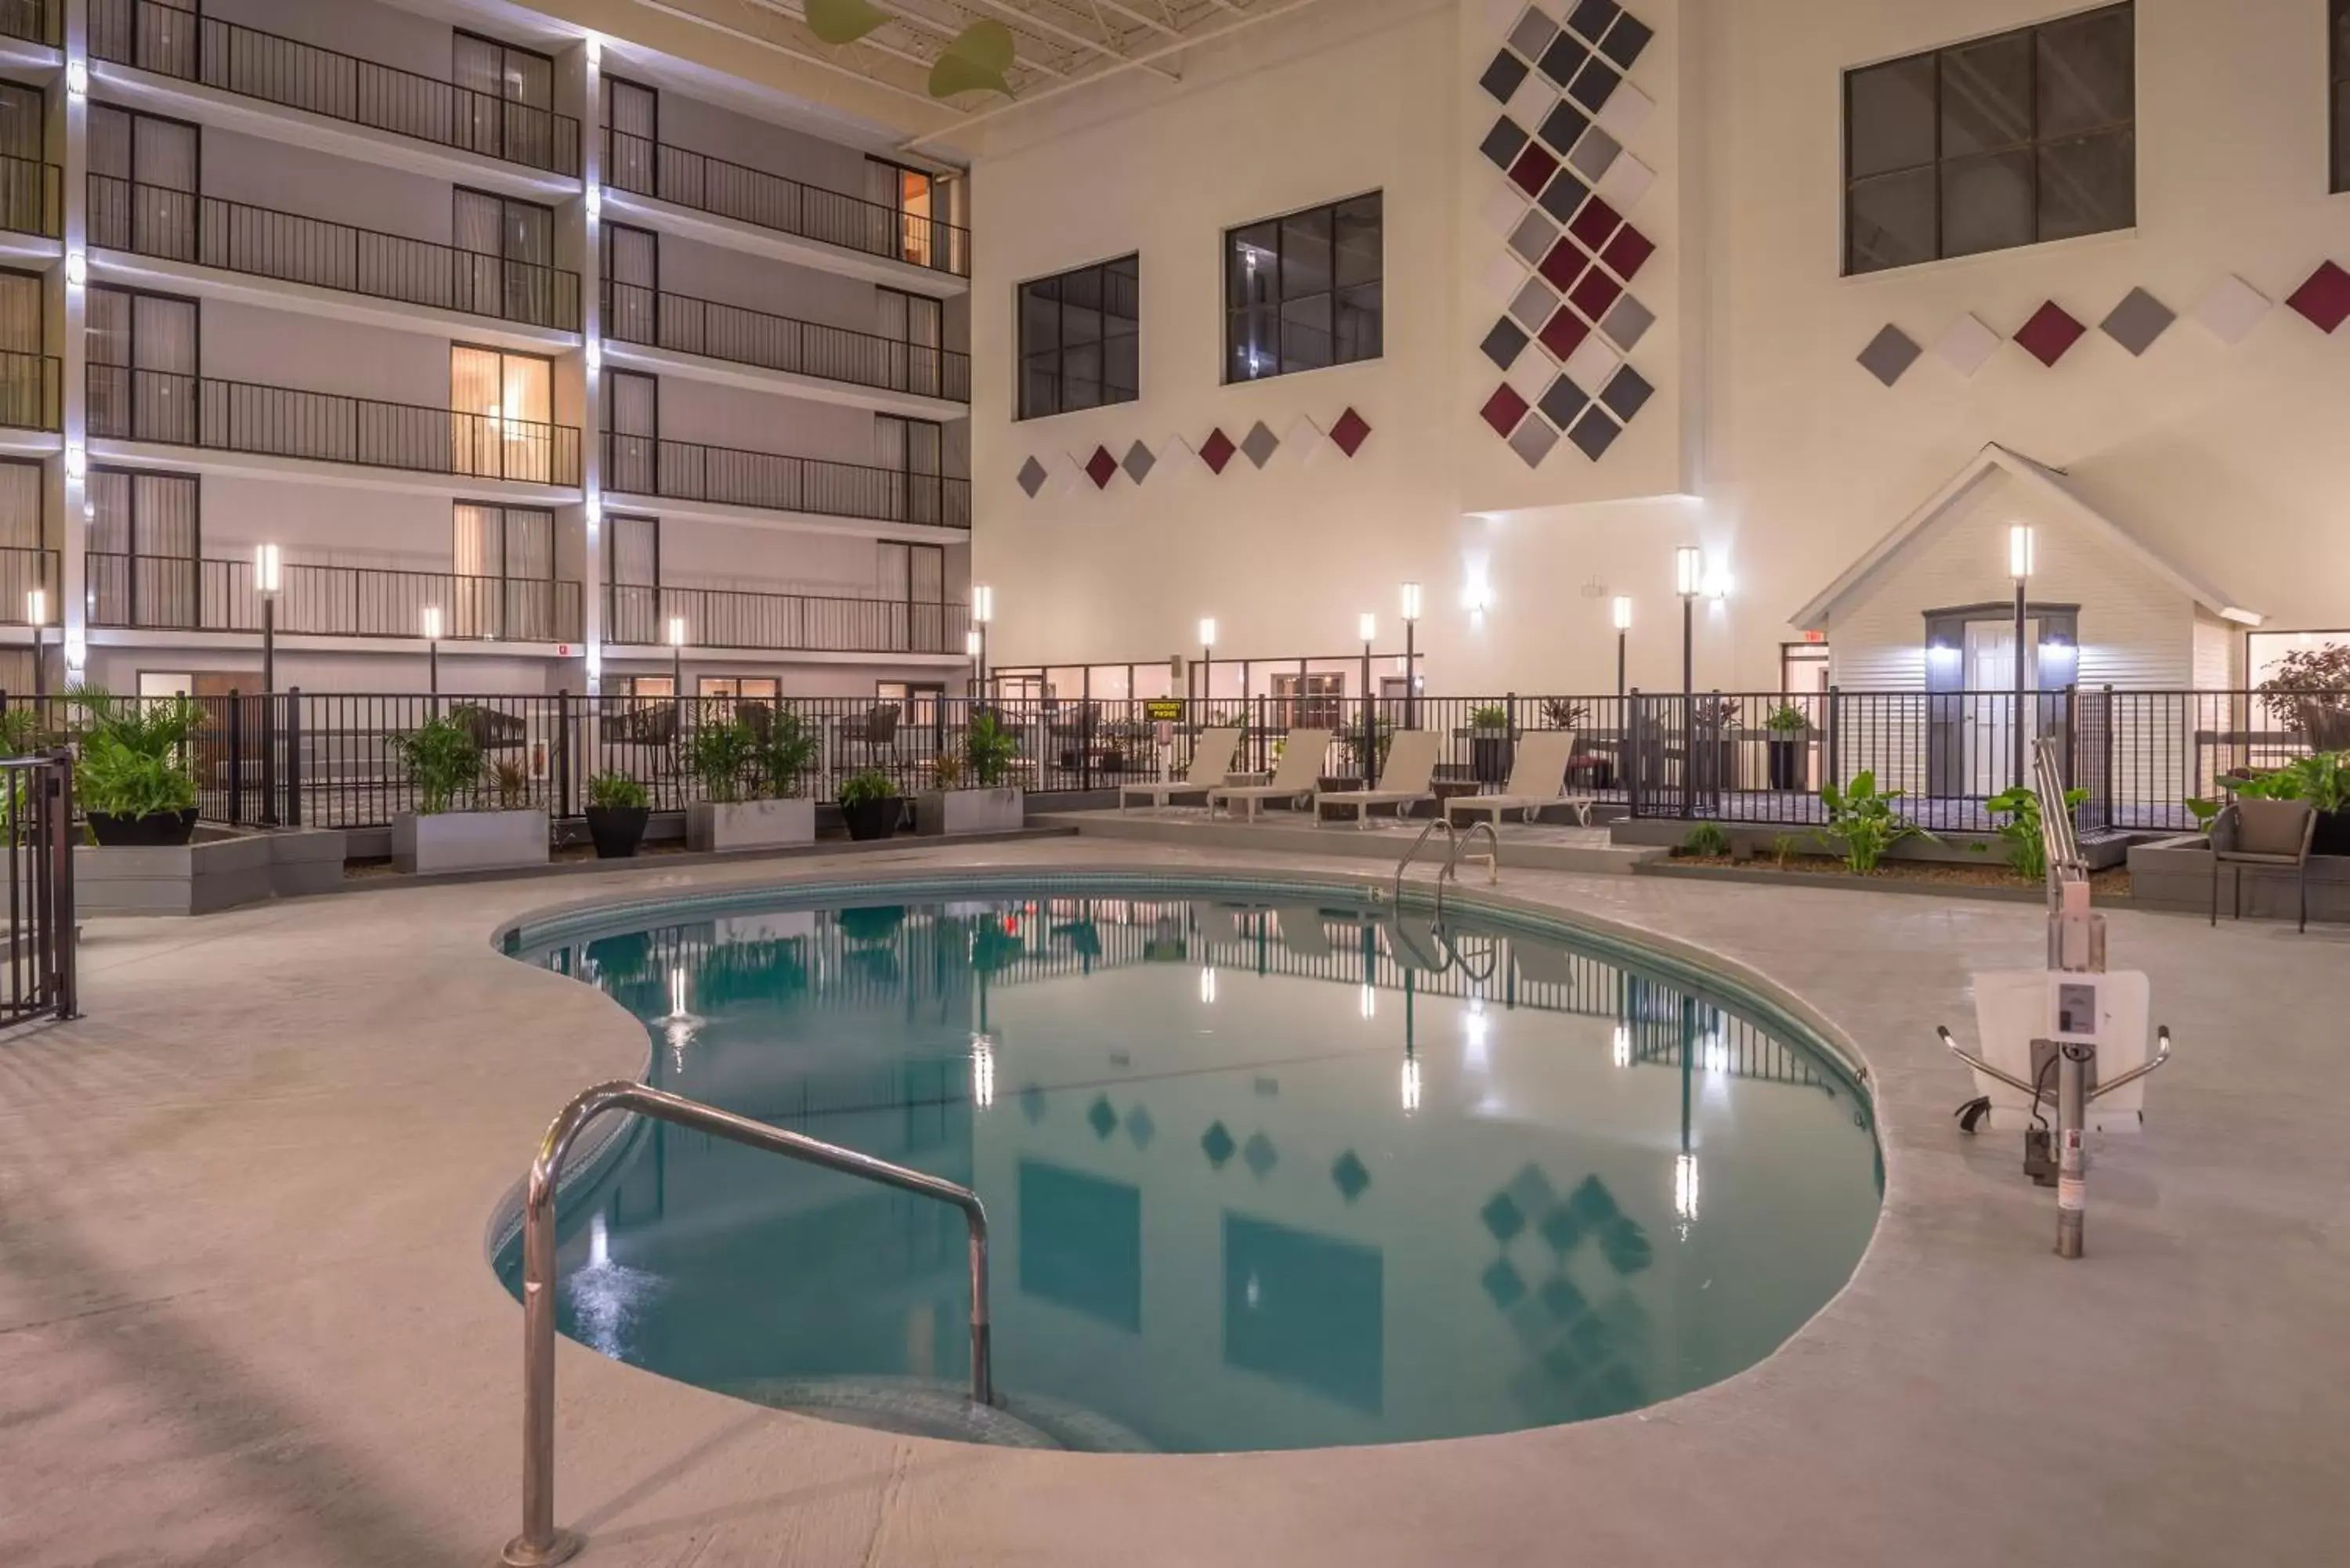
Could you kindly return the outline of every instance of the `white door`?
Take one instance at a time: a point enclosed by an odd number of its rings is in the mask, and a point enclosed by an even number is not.
[[[2012,621],[1970,621],[1966,625],[1963,654],[1968,708],[1965,719],[1967,760],[1961,774],[1970,794],[1985,795],[2000,792],[2014,780],[2013,756],[2016,701],[2015,628]],[[2036,686],[2037,620],[2025,622],[2026,659],[2023,680],[2028,692]],[[2026,726],[2025,743],[2031,741],[2030,727],[2037,704],[2027,699],[2021,718]]]

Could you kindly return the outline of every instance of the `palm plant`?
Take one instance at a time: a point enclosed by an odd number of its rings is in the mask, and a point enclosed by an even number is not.
[[[422,816],[450,812],[456,798],[477,788],[483,772],[484,758],[474,728],[455,716],[434,716],[411,732],[390,736],[390,744],[405,765],[417,792],[417,814]]]
[[[972,782],[981,789],[1001,788],[1018,748],[1017,738],[993,711],[981,711],[972,716],[965,732],[963,759]]]
[[[68,699],[89,717],[79,740],[75,788],[86,813],[129,818],[187,812],[196,806],[196,784],[190,766],[189,744],[204,720],[203,711],[192,699],[183,696],[146,700],[118,697],[99,688],[84,687],[70,694]]]
[[[749,725],[738,717],[702,723],[693,732],[686,746],[687,765],[700,782],[705,797],[715,804],[735,804],[743,799],[745,784],[758,760],[759,743]]]
[[[804,791],[806,778],[817,757],[820,740],[815,729],[794,710],[783,707],[775,712],[764,740],[758,743],[755,763],[760,783],[770,797],[779,799],[797,798]]]

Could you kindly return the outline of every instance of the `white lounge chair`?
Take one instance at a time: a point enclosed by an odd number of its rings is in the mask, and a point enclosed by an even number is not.
[[[1433,731],[1407,731],[1394,734],[1376,789],[1318,792],[1315,798],[1317,817],[1324,805],[1352,806],[1357,811],[1358,829],[1369,827],[1368,809],[1375,805],[1394,805],[1399,816],[1410,806],[1433,798],[1432,777],[1438,756],[1440,737]]]
[[[1229,815],[1232,805],[1237,801],[1246,806],[1246,816],[1253,821],[1262,802],[1284,798],[1300,802],[1315,794],[1332,734],[1326,729],[1300,729],[1290,731],[1270,784],[1215,787],[1207,791],[1211,816],[1221,803]]]
[[[1587,826],[1593,801],[1587,793],[1565,793],[1563,781],[1574,755],[1576,733],[1570,731],[1530,731],[1520,735],[1509,780],[1501,794],[1457,796],[1444,803],[1447,818],[1488,812],[1496,826],[1505,812],[1522,810],[1525,821],[1532,823],[1544,807],[1567,805],[1576,811],[1578,821]]]
[[[1174,796],[1183,794],[1205,796],[1211,788],[1222,785],[1239,748],[1243,732],[1235,727],[1203,731],[1199,737],[1190,766],[1181,779],[1165,782],[1122,784],[1119,788],[1119,810],[1125,813],[1130,796],[1146,796],[1154,809],[1166,807]]]

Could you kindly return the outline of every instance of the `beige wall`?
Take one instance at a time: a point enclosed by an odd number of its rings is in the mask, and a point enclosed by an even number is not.
[[[2210,285],[2232,272],[2279,302],[2328,254],[2350,255],[2341,198],[2327,195],[2324,8],[2312,4],[2232,7],[2222,29],[2201,0],[2137,0],[2137,228],[1846,280],[1839,275],[1842,70],[2060,12],[2025,0],[1981,0],[1960,15],[1928,0],[1635,0],[1658,36],[1631,78],[1659,106],[1631,149],[1660,175],[1632,216],[1661,246],[1635,286],[1661,319],[1631,358],[1661,391],[1600,464],[1562,447],[1532,473],[1474,415],[1500,377],[1475,347],[1500,310],[1480,275],[1502,246],[1482,211],[1502,179],[1473,150],[1496,109],[1475,84],[1514,6],[1373,0],[1261,29],[1244,62],[1201,50],[1180,88],[1148,81],[1007,119],[973,165],[981,232],[972,305],[980,382],[973,430],[978,576],[997,585],[996,650],[1005,664],[1159,656],[1190,647],[1197,617],[1215,614],[1230,652],[1274,655],[1345,645],[1360,608],[1392,618],[1399,580],[1426,583],[1428,671],[1440,691],[1603,689],[1615,678],[1608,597],[1634,596],[1633,683],[1679,684],[1672,549],[1697,543],[1735,580],[1731,598],[1698,610],[1700,684],[1773,687],[1790,616],[1993,440],[2056,468],[2157,552],[2286,628],[2350,621],[2350,540],[2338,523],[2346,344],[2280,306],[2232,348],[2186,318]],[[1387,357],[1379,363],[1228,389],[1219,385],[1218,234],[1228,225],[1375,186],[1387,191]],[[1140,249],[1144,399],[1128,407],[1023,424],[1010,420],[1014,285],[1021,278]],[[1012,482],[1023,461],[1267,422],[1280,434],[1302,413],[1326,422],[1352,404],[1376,427],[1361,457],[1128,482],[1058,488],[1032,503]],[[2008,335],[2050,298],[2093,328],[2053,370],[2006,343],[1971,379],[1929,355],[1887,389],[1854,359],[1888,321],[1929,348],[1962,311]],[[2186,608],[2116,572],[2072,597],[2123,596],[2081,628],[2130,678],[2209,676]],[[2133,286],[2147,287],[2181,317],[2139,358],[2093,329]],[[1482,618],[1461,607],[1470,585],[1492,596]]]

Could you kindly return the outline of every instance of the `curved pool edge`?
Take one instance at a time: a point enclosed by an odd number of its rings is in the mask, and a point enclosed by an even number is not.
[[[1876,1258],[1897,1191],[1899,1160],[1884,1133],[1877,1075],[1860,1044],[1824,1010],[1757,966],[1678,934],[1480,885],[1448,884],[1443,906],[1543,933],[1565,932],[1607,950],[1607,957],[1665,966],[1672,981],[1775,1018],[1843,1074],[1868,1116],[1867,1128],[1883,1176],[1868,1235],[1847,1276],[1789,1334],[1761,1357],[1728,1376],[1633,1409],[1555,1426],[1337,1448],[1136,1455],[1074,1453],[1063,1456],[1087,1462],[1211,1460],[1243,1455],[1280,1458],[1300,1453],[1370,1452],[1456,1444],[1501,1442],[1533,1433],[1638,1423],[1743,1384],[1786,1356],[1854,1290]],[[1114,860],[1071,867],[1004,865],[853,877],[816,876],[700,888],[671,888],[648,895],[569,899],[528,909],[501,921],[488,936],[494,951],[528,968],[515,949],[558,936],[580,936],[644,919],[856,898],[906,898],[1101,885],[1130,890],[1135,882],[1169,884],[1169,890],[1312,892],[1388,908],[1436,909],[1434,884],[1405,883],[1399,906],[1378,878],[1336,873],[1251,869],[1211,861],[1173,870],[1162,864]],[[559,1195],[604,1173],[642,1125],[642,1117],[609,1117],[613,1130],[570,1161],[557,1189]],[[494,1273],[498,1253],[519,1228],[526,1172],[496,1204],[485,1231],[484,1262]],[[952,1451],[971,1447],[956,1439],[907,1435],[902,1441]],[[839,1428],[843,1424],[817,1414],[773,1410],[779,1416]],[[641,1023],[600,992],[597,997],[639,1028]],[[629,1371],[675,1383],[661,1373],[615,1360]],[[682,1386],[738,1404],[736,1397],[693,1384]]]

